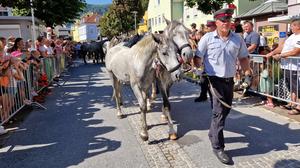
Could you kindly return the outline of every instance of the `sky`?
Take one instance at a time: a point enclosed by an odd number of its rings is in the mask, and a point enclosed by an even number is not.
[[[86,3],[91,4],[108,4],[112,3],[112,0],[86,0]]]

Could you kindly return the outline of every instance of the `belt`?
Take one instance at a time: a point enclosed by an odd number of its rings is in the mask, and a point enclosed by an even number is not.
[[[216,80],[224,82],[233,82],[234,80],[234,78],[233,77],[225,78],[214,76],[210,76],[208,77],[212,80]]]

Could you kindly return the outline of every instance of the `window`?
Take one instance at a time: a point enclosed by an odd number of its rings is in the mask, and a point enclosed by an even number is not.
[[[162,23],[161,22],[161,18],[162,17],[158,16],[158,24]]]
[[[155,17],[155,25],[157,25],[157,17]]]
[[[148,19],[148,26],[151,26],[151,19]]]
[[[5,11],[3,12],[0,11],[0,16],[8,16],[8,12]]]
[[[157,0],[157,4],[160,5],[160,0]]]

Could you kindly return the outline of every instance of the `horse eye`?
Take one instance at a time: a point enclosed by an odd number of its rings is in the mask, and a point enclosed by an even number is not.
[[[167,52],[162,52],[162,53],[165,57],[167,54]]]

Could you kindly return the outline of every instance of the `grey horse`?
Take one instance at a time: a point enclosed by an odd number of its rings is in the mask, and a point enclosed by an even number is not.
[[[148,140],[148,135],[146,119],[147,103],[147,93],[155,77],[155,65],[158,63],[164,66],[167,70],[175,69],[171,73],[172,80],[177,80],[181,72],[177,69],[173,68],[179,65],[179,63],[176,57],[176,53],[175,46],[173,42],[162,37],[157,37],[153,35],[148,35],[131,48],[126,47],[124,46],[118,45],[108,50],[105,61],[107,70],[113,83],[114,95],[116,101],[117,109],[117,115],[121,118],[122,114],[120,105],[121,89],[121,82],[126,82],[130,83],[132,89],[138,101],[141,110],[142,120],[142,129],[140,135],[143,140]],[[175,136],[176,133],[173,127],[173,123],[170,123],[170,136]]]

